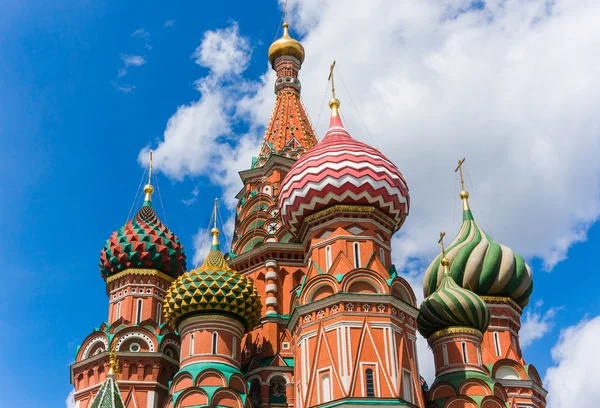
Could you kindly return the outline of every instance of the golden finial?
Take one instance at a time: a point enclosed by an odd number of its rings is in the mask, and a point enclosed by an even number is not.
[[[152,150],[150,150],[149,157],[150,157],[149,162],[148,180],[147,185],[144,186],[145,197],[144,202],[145,205],[150,205],[151,203],[151,195],[154,191],[154,189],[152,185],[151,186],[152,166]]]
[[[470,208],[468,203],[469,193],[465,190],[464,179],[463,175],[462,166],[466,159],[467,158],[463,158],[463,159],[458,161],[458,165],[454,172],[458,171],[460,175],[461,189],[460,198],[462,199],[463,203],[463,210],[469,210]]]
[[[268,52],[268,57],[272,67],[275,68],[274,64],[276,59],[283,56],[293,56],[302,64],[304,60],[305,54],[303,46],[296,40],[290,37],[288,28],[289,26],[287,22],[287,1],[285,2],[283,13],[283,33],[281,37],[270,45]]]
[[[218,228],[217,227],[217,212],[218,198],[215,198],[214,205],[213,213],[214,219],[214,225],[212,230],[211,231],[212,236],[213,236],[212,240],[212,244],[213,248],[211,249],[214,249],[214,247],[219,245],[218,236],[220,232]]]
[[[336,62],[335,60],[334,60],[330,67],[330,70],[328,80],[331,81],[332,94],[332,98],[329,103],[329,107],[333,110],[331,116],[334,117],[338,116],[339,114],[340,101],[336,98],[335,92],[334,75],[334,70]]]
[[[438,244],[441,244],[442,254],[441,265],[443,266],[444,270],[444,274],[448,274],[449,273],[448,269],[449,263],[449,261],[446,256],[446,251],[444,243],[444,239],[446,234],[445,232],[440,232],[440,239],[438,240]]]
[[[112,343],[111,349],[109,357],[109,368],[108,375],[113,375],[116,379],[120,373],[119,370],[119,364],[117,359],[116,348],[116,343]]]

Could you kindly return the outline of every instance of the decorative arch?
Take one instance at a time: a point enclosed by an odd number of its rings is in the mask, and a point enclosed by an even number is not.
[[[333,290],[334,294],[338,292],[337,287],[337,281],[330,275],[324,275],[317,275],[310,279],[303,289],[300,297],[301,299],[301,303],[305,304],[311,301],[309,295],[315,292],[313,291],[324,285],[329,285]]]
[[[432,387],[430,391],[430,400],[436,400],[444,398],[448,398],[456,395],[456,392],[454,388],[451,383],[447,382],[441,382]]]
[[[542,380],[535,366],[531,365],[526,366],[527,372],[528,377],[533,381],[539,385],[542,386],[543,384]]]
[[[506,406],[504,402],[500,399],[494,396],[488,396],[483,399],[481,403],[481,408],[505,408]]]
[[[154,352],[156,349],[155,341],[151,336],[141,331],[133,331],[123,334],[117,339],[116,348],[117,351],[120,351],[120,348],[124,342],[133,339],[137,339],[143,341],[147,346],[149,352]]]
[[[96,336],[95,336],[88,340],[86,345],[81,355],[81,360],[88,358],[95,354],[96,348],[103,344],[104,348],[103,351],[108,350],[108,340],[107,335],[101,334]]]
[[[286,384],[290,382],[286,374],[280,373],[274,373],[269,376],[267,381],[269,384],[269,402],[272,404],[285,404],[287,399],[286,392]]]
[[[227,382],[223,374],[216,370],[212,369],[208,369],[201,372],[196,378],[195,385],[199,387],[208,386],[219,386],[223,387],[227,386]]]
[[[208,404],[208,397],[205,391],[199,388],[195,387],[191,387],[183,392],[177,399],[176,408],[187,406],[204,406]]]
[[[213,406],[223,406],[237,408],[243,408],[243,404],[241,399],[239,395],[235,392],[231,390],[227,389],[219,389],[214,393],[211,401]]]
[[[460,395],[462,396],[454,396],[449,398],[446,402],[444,406],[446,408],[479,408],[475,401],[468,397]]]
[[[372,288],[370,293],[375,293],[382,294],[387,293],[387,284],[381,276],[369,270],[361,269],[357,269],[345,275],[341,283],[343,292],[363,291],[369,290],[369,286]],[[358,283],[363,283],[363,285],[357,284]]]
[[[417,307],[417,303],[415,295],[412,289],[408,283],[403,278],[397,277],[393,281],[390,288],[390,293],[394,296],[398,298],[408,304],[414,307]]]
[[[497,379],[502,379],[507,378],[508,375],[512,374],[518,378],[514,379],[527,379],[527,374],[523,366],[519,363],[513,360],[507,359],[502,359],[497,361],[494,365],[492,369],[492,378]]]
[[[458,394],[464,395],[481,396],[489,396],[493,395],[492,391],[488,385],[483,381],[479,379],[469,379],[460,384],[458,391]]]
[[[182,372],[173,379],[171,386],[171,390],[170,395],[180,391],[193,387],[193,379],[190,373]]]
[[[246,394],[248,393],[248,387],[247,382],[241,375],[235,374],[230,377],[229,382],[229,387],[241,393]]]

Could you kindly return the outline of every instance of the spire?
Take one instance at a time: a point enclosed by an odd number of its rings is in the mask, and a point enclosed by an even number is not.
[[[339,112],[340,102],[336,97],[335,91],[334,72],[336,61],[334,60],[330,67],[330,71],[328,79],[331,83],[332,93],[332,98],[329,103],[329,106],[331,110],[330,128],[333,127],[344,127],[339,116]]]
[[[463,203],[463,219],[472,219],[472,216],[468,202],[469,194],[465,189],[462,166],[467,158],[463,158],[463,159],[458,161],[458,164],[454,172],[459,172],[460,175],[461,189],[460,197]]]
[[[219,199],[215,198],[214,203],[213,215],[214,219],[213,229],[211,230],[212,240],[211,251],[214,250],[220,251],[220,247],[218,239],[218,236],[220,232],[218,228],[217,227],[217,210],[218,200]]]
[[[100,388],[89,407],[92,408],[124,408],[125,405],[122,399],[120,391],[116,380],[119,373],[119,366],[116,355],[115,343],[113,343],[110,353],[109,362],[109,370],[107,374],[106,379]]]
[[[109,358],[109,370],[107,375],[112,375],[115,379],[118,377],[119,373],[119,364],[117,358],[116,349],[116,345],[117,344],[113,343],[110,353]]]
[[[449,261],[447,257],[446,256],[446,251],[444,243],[444,239],[446,234],[445,232],[440,232],[440,238],[437,244],[441,244],[442,254],[441,265],[443,266],[444,270],[444,276],[449,276]]]
[[[144,201],[144,206],[151,206],[152,204],[151,195],[154,191],[154,189],[152,185],[151,186],[152,166],[152,150],[150,150],[149,157],[150,157],[149,162],[149,166],[148,179],[147,183],[144,187],[145,196]]]

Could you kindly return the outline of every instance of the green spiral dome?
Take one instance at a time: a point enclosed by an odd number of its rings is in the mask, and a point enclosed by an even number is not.
[[[421,334],[426,338],[441,330],[453,327],[466,327],[475,329],[482,333],[485,332],[490,322],[490,312],[488,306],[479,296],[472,292],[459,286],[454,280],[450,274],[443,274],[439,288],[430,295],[422,302],[417,320],[418,329]]]
[[[492,296],[509,297],[523,308],[528,304],[533,288],[532,274],[531,270],[522,257],[511,249],[494,241],[475,221],[467,201],[468,194],[463,200],[464,207],[463,216],[463,223],[457,236],[447,249],[446,256],[450,262],[450,273],[455,282],[462,287],[470,290],[481,296]],[[443,269],[440,255],[434,259],[426,271],[424,283],[424,293],[426,297],[432,294],[441,283],[443,275]]]

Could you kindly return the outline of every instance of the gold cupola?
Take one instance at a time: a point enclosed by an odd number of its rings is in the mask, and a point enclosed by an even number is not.
[[[284,21],[283,28],[283,35],[270,45],[268,52],[269,61],[274,69],[276,59],[283,56],[292,56],[299,60],[300,66],[303,63],[305,55],[304,47],[296,40],[290,37],[288,30],[289,25]]]

